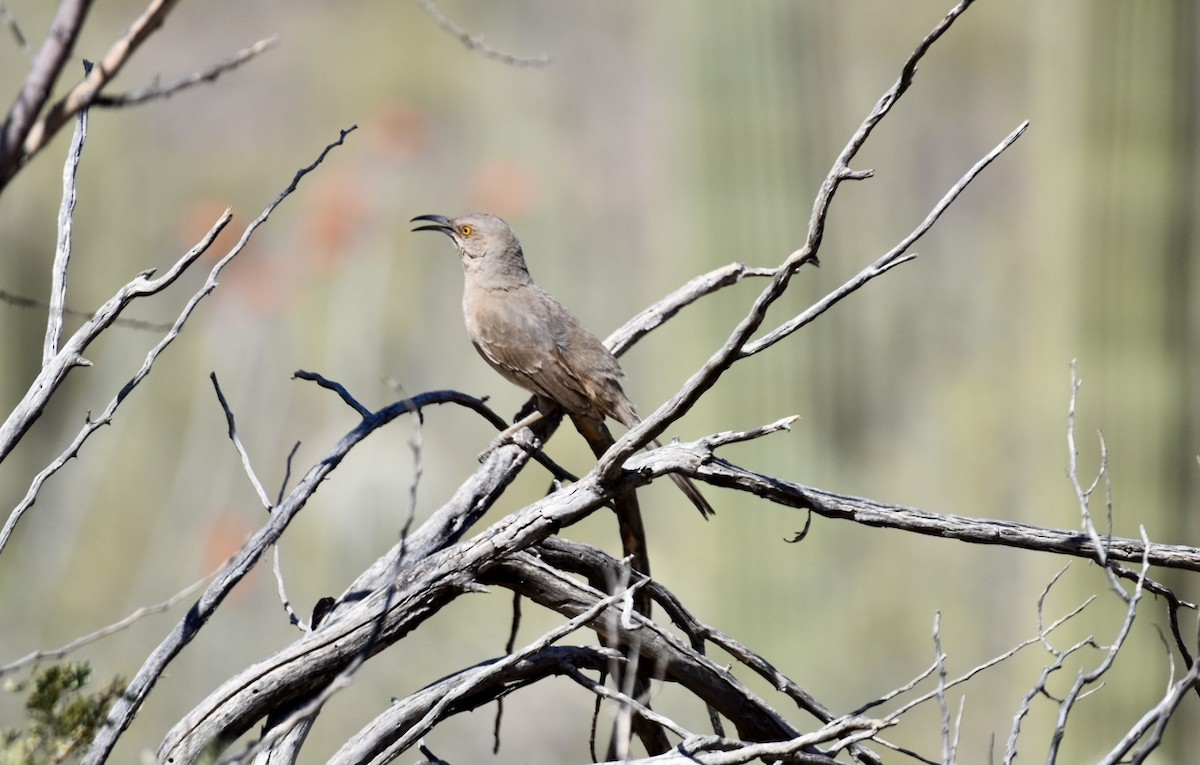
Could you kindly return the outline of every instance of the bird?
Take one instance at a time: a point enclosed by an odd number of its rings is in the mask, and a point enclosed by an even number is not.
[[[428,222],[412,230],[445,233],[457,248],[464,271],[463,311],[467,332],[476,350],[501,377],[535,395],[539,412],[513,426],[520,427],[560,406],[581,428],[601,426],[608,417],[631,429],[642,421],[620,384],[624,372],[612,352],[570,311],[532,279],[519,240],[509,225],[498,216],[481,212],[452,218],[435,214],[418,215],[409,222]],[[670,476],[706,520],[716,512],[689,478],[673,472]],[[662,447],[656,439],[650,445]]]

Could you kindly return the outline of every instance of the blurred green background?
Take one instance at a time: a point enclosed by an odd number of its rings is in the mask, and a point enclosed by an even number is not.
[[[466,50],[415,3],[242,2],[182,3],[117,78],[113,93],[176,79],[274,34],[280,46],[216,82],[140,108],[93,110],[80,175],[69,305],[91,311],[140,270],[171,265],[230,205],[236,216],[223,247],[344,127],[360,126],[275,214],[117,416],[43,491],[0,560],[0,663],[65,642],[164,598],[213,569],[266,520],[232,448],[207,374],[217,372],[257,470],[273,495],[295,441],[294,479],[357,420],[333,394],[289,378],[300,367],[340,381],[370,407],[439,387],[487,396],[507,416],[525,399],[476,357],[460,324],[461,269],[447,242],[407,232],[412,215],[488,210],[506,217],[521,235],[533,275],[602,336],[691,276],[733,261],[771,267],[803,243],[815,191],[842,146],[949,4],[929,1],[685,3],[440,2],[441,12],[501,51],[553,58],[548,67],[510,67]],[[1081,479],[1099,466],[1098,429],[1109,446],[1116,534],[1195,545],[1200,442],[1197,223],[1197,10],[1192,2],[979,1],[925,58],[914,85],[854,163],[876,177],[842,187],[829,220],[820,270],[804,269],[770,317],[771,326],[836,287],[907,234],[968,167],[1026,118],[1031,130],[966,192],[915,250],[920,253],[769,353],[738,365],[671,434],[686,438],[801,415],[793,431],[722,452],[742,466],[824,488],[937,511],[1075,528],[1079,513],[1065,473],[1069,362],[1078,358]],[[930,664],[936,611],[952,677],[1036,632],[1035,598],[1065,560],[817,520],[805,542],[785,545],[804,515],[709,488],[718,516],[705,525],[668,484],[645,491],[654,573],[704,620],[754,648],[836,711],[848,711],[906,681]],[[321,595],[335,595],[395,541],[410,507],[414,422],[397,422],[353,452],[283,538],[282,562],[291,598],[304,614]],[[353,687],[332,700],[310,737],[306,762],[319,762],[390,701],[454,669],[503,652],[510,598],[501,592],[462,599],[360,672]],[[156,747],[167,727],[231,674],[299,636],[285,621],[269,570],[258,570],[168,670],[112,760],[134,763]],[[456,718],[426,741],[449,762],[584,762],[591,699],[565,681],[508,700],[501,754],[491,757],[491,715]],[[0,472],[4,514],[22,498],[32,477],[131,376],[157,335],[116,328],[95,346]],[[644,413],[658,406],[721,344],[758,291],[752,281],[696,304],[626,354],[627,390]],[[0,290],[46,299],[67,130],[0,195]],[[1105,688],[1074,713],[1064,758],[1093,762],[1163,693],[1169,667],[1155,630],[1166,623],[1161,604],[1147,599],[1130,647]],[[960,759],[975,763],[1002,749],[1019,702],[1048,658],[1035,647],[966,687]],[[475,415],[447,407],[425,412],[415,517],[426,518],[471,470],[491,431]],[[0,408],[10,412],[37,372],[45,313],[0,303]],[[184,606],[83,651],[100,676],[132,675]],[[97,4],[74,55],[97,59],[145,6],[125,0]],[[206,259],[165,296],[134,305],[128,316],[169,323],[216,259]],[[1107,584],[1096,568],[1078,560],[1046,605],[1054,617]],[[1057,642],[1113,639],[1122,613],[1110,592]],[[887,737],[937,758],[941,721],[931,705]],[[0,34],[0,83],[10,104],[29,66],[10,37]],[[32,41],[40,41],[52,11],[47,2],[5,2]],[[487,520],[541,495],[547,476],[530,467]],[[1053,705],[1037,701],[1020,751],[1043,758]],[[576,472],[591,464],[583,441],[564,427],[549,450]],[[1159,762],[1195,762],[1200,742],[1177,724]],[[564,533],[617,550],[614,523],[605,515]],[[666,689],[655,704],[703,729],[702,714]],[[528,608],[519,644],[559,621]],[[0,705],[4,725],[20,724],[19,698]],[[1196,582],[1162,575],[1194,600]],[[1064,692],[1075,666],[1051,687]]]

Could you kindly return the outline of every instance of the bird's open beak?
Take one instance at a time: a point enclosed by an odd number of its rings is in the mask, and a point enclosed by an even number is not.
[[[426,214],[417,216],[411,219],[410,222],[425,221],[431,221],[434,225],[425,225],[414,228],[413,231],[437,231],[452,236],[456,231],[450,223],[450,219],[441,215]]]

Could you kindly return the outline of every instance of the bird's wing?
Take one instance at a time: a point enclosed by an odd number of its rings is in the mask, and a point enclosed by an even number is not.
[[[492,294],[472,301],[468,330],[474,345],[487,362],[511,382],[539,396],[552,400],[569,412],[597,419],[606,413],[596,407],[593,386],[587,381],[614,378],[613,370],[598,371],[596,377],[589,376],[589,371],[573,361],[581,359],[587,367],[591,359],[598,356],[603,370],[607,357],[618,378],[621,371],[602,344],[572,315],[551,296],[538,288],[523,288],[519,294],[502,295]]]

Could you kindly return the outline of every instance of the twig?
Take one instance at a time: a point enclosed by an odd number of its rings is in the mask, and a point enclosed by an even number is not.
[[[692,460],[674,459],[675,469],[715,485],[746,491],[786,506],[807,509],[823,517],[850,521],[868,526],[897,529],[977,544],[994,545],[1048,552],[1096,560],[1095,544],[1081,532],[1009,521],[931,512],[909,506],[891,504],[865,498],[844,495],[762,474],[711,457],[698,442],[669,444],[676,454],[694,452]],[[1137,539],[1114,537],[1104,543],[1108,560],[1141,561],[1147,555],[1151,565],[1200,572],[1200,548],[1183,545],[1147,543]],[[623,466],[630,474],[653,462],[652,454],[633,455]],[[626,473],[623,480],[628,482],[632,478]]]
[[[1078,674],[1074,683],[1061,703],[1058,718],[1052,735],[1049,749],[1048,762],[1055,762],[1062,740],[1065,735],[1069,714],[1086,689],[1099,680],[1108,672],[1125,642],[1132,628],[1143,591],[1141,580],[1128,595],[1119,584],[1113,583],[1113,589],[1127,604],[1125,617],[1112,644],[1108,648],[1103,658],[1093,670]],[[1148,558],[1144,554],[1141,569],[1143,578],[1150,565]],[[1144,527],[1140,528],[1145,547],[1148,551],[1149,544]],[[1105,571],[1111,578],[1111,572]]]
[[[683,309],[703,297],[748,278],[773,277],[776,272],[776,268],[756,268],[735,262],[694,277],[683,285],[634,316],[605,339],[605,345],[618,357],[643,337],[676,315]]]
[[[483,417],[498,430],[502,432],[508,428],[508,423],[499,415],[487,406],[484,400],[453,390],[443,390],[426,392],[407,399],[413,402],[416,411],[427,406],[446,403],[454,403],[472,410]],[[365,419],[374,415],[365,405],[359,402],[339,383],[327,379],[320,374],[303,370],[296,370],[292,377],[314,382],[320,386],[338,393],[344,402]],[[532,455],[533,460],[547,469],[556,480],[566,482],[574,482],[578,480],[576,476],[563,468],[538,449]]]
[[[250,459],[238,434],[233,413],[223,393],[215,372],[210,372],[210,377],[219,403],[225,414],[227,425],[227,434],[239,455],[243,469],[268,514],[272,509],[272,503],[252,466]],[[276,580],[278,596],[291,624],[297,626],[304,632],[309,631],[309,626],[296,612],[287,594],[281,567],[280,546],[276,544],[273,551],[272,569]]]
[[[1078,474],[1078,449],[1075,442],[1075,418],[1078,393],[1082,383],[1076,372],[1076,361],[1072,360],[1070,365],[1071,383],[1067,420],[1068,468],[1068,476],[1080,510],[1081,525],[1091,541],[1095,552],[1095,560],[1103,567],[1113,589],[1126,598],[1124,591],[1118,583],[1117,576],[1108,566],[1106,547],[1095,526],[1090,510],[1090,500],[1093,493],[1103,480],[1106,484],[1107,492],[1106,506],[1109,520],[1107,538],[1110,542],[1112,538],[1111,503],[1111,487],[1107,485],[1108,469],[1107,450],[1101,433],[1100,439],[1101,463],[1097,471],[1096,476],[1088,487],[1083,487]]]
[[[23,142],[23,160],[26,161],[42,149],[70,117],[93,101],[103,87],[114,78],[146,39],[161,26],[179,0],[150,0],[149,5],[120,39],[116,40],[90,73],[65,96],[50,107],[43,118],[32,125]]]
[[[285,470],[284,475],[281,481],[275,504],[278,504],[282,501],[287,489],[290,480],[294,458],[301,444],[301,441],[296,441],[289,452],[285,461]]]
[[[553,59],[545,52],[534,57],[523,57],[497,50],[484,43],[481,36],[470,34],[446,17],[438,8],[432,0],[419,0],[419,3],[425,12],[430,15],[441,28],[456,39],[469,50],[476,51],[485,57],[509,65],[521,67],[543,67],[549,65]]]
[[[1043,667],[1038,680],[1025,694],[1013,718],[1013,723],[1006,746],[1003,763],[1010,765],[1016,757],[1018,750],[1017,746],[1023,721],[1030,714],[1034,699],[1041,695],[1048,695],[1046,688],[1051,675],[1061,669],[1067,658],[1093,643],[1090,636],[1061,651],[1054,648],[1049,640],[1050,630],[1044,628],[1044,605],[1050,591],[1068,568],[1064,567],[1055,574],[1043,589],[1036,602],[1038,638],[1044,649],[1054,657],[1054,661]],[[1076,612],[1080,612],[1096,600],[1098,596],[1092,595],[1076,608]]]
[[[955,761],[951,756],[950,733],[950,714],[946,696],[946,683],[947,679],[946,662],[946,655],[942,649],[940,629],[941,612],[936,610],[934,619],[933,636],[935,651],[935,664],[937,668],[937,682],[935,690],[942,721],[942,762],[949,765]]]
[[[297,378],[314,382],[322,387],[336,392],[343,401],[357,412],[364,419],[370,417],[372,411],[355,399],[344,386],[339,383],[327,379],[320,374],[297,369],[293,374],[293,379]]]
[[[0,130],[0,190],[16,174],[28,158],[23,151],[23,146],[46,102],[57,78],[77,38],[92,0],[64,0],[59,5],[42,44],[34,58],[29,73]]]
[[[917,227],[889,251],[833,292],[801,314],[754,341],[745,343],[739,353],[739,357],[747,357],[763,351],[807,324],[871,280],[895,267],[916,257],[913,253],[907,253],[908,248],[927,233],[933,225],[974,179],[1017,140],[1028,128],[1029,122],[1025,121],[971,167],[934,207]]]
[[[513,653],[521,621],[521,595],[513,592],[512,605],[512,615],[510,625],[509,635],[506,641],[504,652],[506,656]],[[500,734],[503,715],[503,698],[498,698],[496,713],[493,726],[493,746],[492,752],[495,756],[500,751],[501,739]]]
[[[793,415],[774,422],[748,430],[740,431],[728,431],[720,432],[704,437],[701,441],[710,451],[729,444],[753,440],[780,431],[790,431],[793,424],[800,419],[800,415]]]
[[[154,605],[141,607],[119,621],[73,640],[57,649],[35,651],[19,659],[0,667],[0,677],[15,672],[40,661],[60,659],[96,641],[125,630],[145,617],[163,612],[190,596],[217,574],[214,572],[195,582],[161,602]]]
[[[272,503],[252,466],[250,459],[237,431],[234,415],[221,388],[215,370],[210,376],[218,401],[225,415],[227,427],[227,435],[233,444],[240,458],[243,469],[265,510],[270,511],[272,507]]]
[[[152,100],[169,98],[178,92],[198,84],[215,82],[222,74],[235,69],[277,45],[279,38],[273,36],[259,41],[221,62],[178,79],[165,85],[154,84],[142,89],[125,94],[99,95],[91,102],[94,107],[121,107],[141,104]]]
[[[50,309],[50,302],[16,295],[0,289],[0,301],[19,308]],[[117,318],[111,323],[115,326],[120,326],[143,331],[158,332],[168,331],[171,327],[172,323],[158,323],[135,319]],[[64,306],[63,311],[64,317],[91,318],[94,314],[89,311],[84,311]]]
[[[1101,765],[1114,765],[1125,762],[1140,764],[1161,744],[1166,726],[1190,691],[1200,688],[1200,662],[1192,664],[1187,673],[1177,682],[1172,685],[1159,703],[1149,710],[1130,729],[1122,739],[1099,764]],[[1149,733],[1149,737],[1141,747],[1130,756],[1128,755],[1138,741],[1147,736]],[[1200,629],[1198,629],[1197,642],[1200,642]]]
[[[58,352],[62,333],[67,287],[67,275],[72,249],[73,215],[77,200],[77,177],[81,154],[87,133],[88,121],[88,109],[81,109],[78,114],[72,140],[63,169],[63,191],[57,225],[58,237],[51,275],[52,279],[47,327],[43,348],[42,366],[47,366]],[[92,69],[92,63],[85,60],[83,64],[85,75]]]
[[[686,740],[694,737],[694,734],[681,726],[673,720],[655,712],[651,709],[629,694],[627,690],[620,690],[612,689],[602,683],[589,678],[581,672],[573,669],[567,672],[567,676],[581,686],[594,694],[601,700],[608,700],[617,702],[623,710],[628,710],[669,730]],[[628,759],[627,755],[620,757],[622,761]],[[631,676],[633,672],[626,673]]]
[[[21,30],[19,25],[4,3],[0,1],[0,19],[9,30],[13,37],[19,49],[28,58],[32,58],[32,52],[24,35]]]

